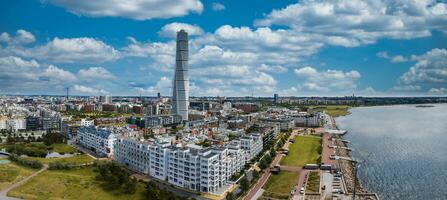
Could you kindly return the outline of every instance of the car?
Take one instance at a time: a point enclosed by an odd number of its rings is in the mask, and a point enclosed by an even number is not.
[[[304,187],[301,187],[300,192],[302,194],[304,194]]]

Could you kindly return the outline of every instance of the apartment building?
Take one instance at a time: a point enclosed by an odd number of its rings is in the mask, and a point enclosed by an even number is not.
[[[150,155],[149,146],[149,142],[143,142],[128,138],[120,137],[114,142],[114,154],[113,156],[116,161],[124,165],[130,169],[141,173],[148,174],[150,166],[149,159]]]
[[[114,157],[117,162],[127,166],[131,169],[142,173],[149,174],[150,176],[177,186],[196,191],[215,194],[220,193],[224,190],[224,187],[231,184],[230,180],[231,176],[243,170],[245,164],[251,159],[257,156],[262,150],[262,136],[259,134],[252,134],[230,142],[224,146],[208,148],[204,148],[194,145],[174,144],[167,140],[163,140],[159,139],[151,142],[134,140],[129,138],[119,138],[115,141],[114,150]]]
[[[116,138],[115,134],[111,131],[106,129],[101,129],[93,126],[87,127],[84,126],[77,129],[77,140],[78,144],[93,151],[100,156],[105,156],[109,157],[113,155],[113,148],[114,142]]]

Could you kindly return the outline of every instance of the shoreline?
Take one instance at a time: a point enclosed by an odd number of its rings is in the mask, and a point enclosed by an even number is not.
[[[338,148],[335,151],[336,155],[340,157],[346,158],[348,159],[338,159],[337,162],[339,166],[342,173],[343,178],[346,192],[347,195],[353,195],[354,189],[354,185],[355,187],[356,196],[360,199],[371,200],[379,200],[379,197],[377,193],[371,192],[361,184],[360,178],[357,173],[355,173],[354,161],[355,159],[349,150],[343,149],[349,147],[347,143],[344,139],[343,135],[334,135],[333,138],[334,145],[344,147],[345,148]],[[336,122],[335,117],[330,116],[331,122],[332,120],[333,129],[339,130]],[[346,116],[352,114],[349,110],[353,107],[349,107],[347,114],[342,116]],[[372,106],[363,106],[366,107],[374,107]],[[342,117],[341,115],[336,117]]]

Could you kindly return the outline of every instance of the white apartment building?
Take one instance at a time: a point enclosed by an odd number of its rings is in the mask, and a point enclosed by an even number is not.
[[[240,143],[241,149],[245,150],[246,158],[246,162],[248,162],[252,159],[256,157],[262,150],[263,146],[263,142],[262,137],[260,134],[252,134],[249,136],[244,136],[238,139]]]
[[[81,145],[93,151],[100,156],[107,156],[109,157],[113,155],[113,148],[114,142],[116,139],[115,135],[112,131],[104,129],[99,129],[95,127],[80,127],[77,131],[77,142]]]
[[[91,120],[81,119],[80,124],[80,126],[94,126],[94,120]]]
[[[15,119],[10,119],[7,121],[7,125],[8,129],[13,130],[11,131],[25,130],[26,128],[26,119],[22,118],[17,118]]]
[[[158,140],[151,142],[145,142],[127,138],[120,138],[115,141],[114,150],[114,157],[117,162],[127,166],[131,169],[142,173],[149,174],[150,176],[177,186],[196,191],[217,194],[224,192],[223,187],[231,185],[230,180],[231,176],[243,170],[245,164],[251,159],[257,156],[262,150],[262,136],[258,134],[253,134],[241,138],[221,147],[203,148],[193,145],[172,144],[171,142],[164,140]]]
[[[150,169],[149,162],[150,158],[149,143],[147,142],[138,141],[133,139],[120,137],[115,141],[114,146],[114,154],[113,156],[116,161],[124,165],[130,169],[134,171],[140,172],[145,174],[149,174],[149,167]]]

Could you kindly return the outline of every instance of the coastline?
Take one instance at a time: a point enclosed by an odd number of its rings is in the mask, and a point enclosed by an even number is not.
[[[379,200],[378,194],[376,193],[369,192],[367,188],[363,187],[361,183],[360,178],[355,171],[355,159],[350,152],[349,147],[347,143],[350,142],[343,139],[343,135],[334,135],[333,138],[334,145],[342,147],[344,148],[336,148],[335,152],[337,156],[341,158],[337,160],[339,166],[342,173],[343,180],[347,195],[354,195],[354,185],[355,187],[355,192],[356,198],[368,200]],[[332,128],[336,130],[340,130],[339,129],[336,122],[335,117],[329,116],[332,122]],[[352,114],[349,110],[353,107],[349,107],[346,115],[341,115],[346,116]],[[364,106],[367,107],[373,107],[371,106]],[[337,116],[338,117],[342,116]]]

